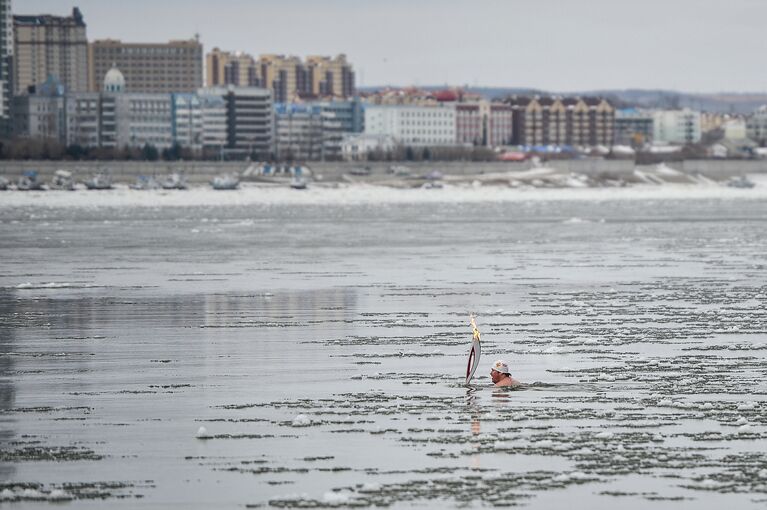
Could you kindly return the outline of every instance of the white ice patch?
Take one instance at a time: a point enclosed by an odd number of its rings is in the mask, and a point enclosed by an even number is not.
[[[303,427],[310,426],[312,422],[310,418],[303,414],[298,414],[293,420],[291,424],[294,427]]]
[[[61,489],[53,489],[48,495],[48,501],[65,501],[72,500],[73,496]]]
[[[62,288],[77,287],[79,288],[87,286],[80,284],[76,284],[64,282],[58,283],[59,282],[40,283],[36,283],[26,282],[17,285],[16,288],[19,289],[49,289]]]
[[[322,500],[326,503],[333,505],[341,505],[347,503],[351,500],[351,493],[347,492],[335,492],[331,491],[324,494]]]

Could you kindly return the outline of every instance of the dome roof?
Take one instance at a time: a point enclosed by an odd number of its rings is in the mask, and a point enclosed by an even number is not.
[[[106,73],[104,80],[103,88],[104,92],[123,92],[125,89],[125,80],[123,75],[115,65],[113,64],[112,68]]]

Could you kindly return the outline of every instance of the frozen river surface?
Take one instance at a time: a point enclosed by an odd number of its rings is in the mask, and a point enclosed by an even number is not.
[[[91,206],[83,191],[80,204],[0,206],[0,499],[13,508],[39,508],[61,500],[69,508],[312,508],[386,506],[394,508],[522,506],[528,508],[764,508],[767,503],[767,200],[737,197],[546,200],[331,204],[244,204]],[[484,351],[477,379],[469,389],[462,382],[471,336],[468,313],[477,313]],[[488,368],[495,358],[508,359],[514,376],[530,385],[522,391],[492,389]]]

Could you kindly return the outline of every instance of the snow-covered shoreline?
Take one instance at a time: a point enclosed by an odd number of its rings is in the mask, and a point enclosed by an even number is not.
[[[665,199],[767,199],[767,175],[748,176],[757,185],[751,189],[732,188],[721,184],[676,184],[670,183],[659,185],[641,184],[624,187],[577,187],[547,188],[528,186],[514,188],[500,185],[446,185],[438,189],[402,189],[364,184],[342,184],[335,186],[315,185],[306,190],[293,190],[286,186],[268,186],[244,183],[239,190],[217,191],[207,186],[193,187],[187,190],[132,190],[125,186],[119,186],[112,190],[90,191],[83,189],[72,191],[50,191],[28,192],[10,191],[0,192],[0,209],[37,206],[54,208],[139,207],[245,206],[262,204],[269,205],[326,205],[421,203],[449,203],[454,202],[473,203],[496,202],[559,201],[565,200],[586,201]]]

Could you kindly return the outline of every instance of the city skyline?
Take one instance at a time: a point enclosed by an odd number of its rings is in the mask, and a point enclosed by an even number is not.
[[[135,1],[128,3],[99,0],[27,0],[13,4],[15,14],[68,14],[75,5],[83,11],[90,41],[112,37],[127,42],[157,42],[190,38],[199,32],[205,54],[216,47],[229,51],[243,51],[255,55],[272,53],[300,55],[345,53],[357,72],[357,86],[448,84],[452,86],[526,87],[557,91],[639,88],[702,92],[767,92],[767,78],[756,62],[767,46],[760,35],[762,20],[767,18],[767,4],[758,0],[735,0],[727,3],[680,0],[668,4],[655,0],[643,1],[641,9],[628,2],[594,0],[589,2],[480,0],[476,2],[425,0],[417,3],[395,0],[386,4],[340,0],[317,2],[301,0],[250,2],[243,0],[221,0],[213,7],[200,0]]]

